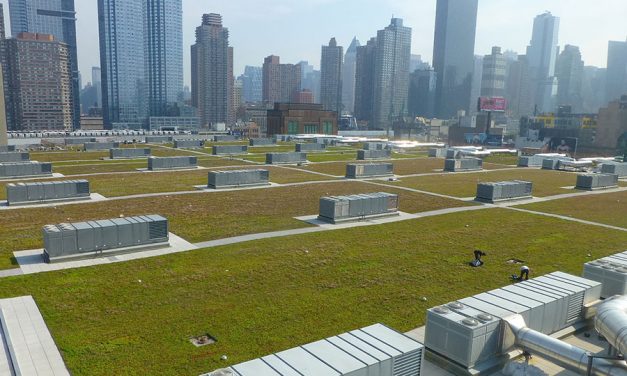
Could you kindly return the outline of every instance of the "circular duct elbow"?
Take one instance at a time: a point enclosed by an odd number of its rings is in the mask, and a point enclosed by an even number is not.
[[[618,296],[607,300],[598,307],[594,322],[596,331],[605,337],[609,343],[623,355],[627,354],[627,296]]]

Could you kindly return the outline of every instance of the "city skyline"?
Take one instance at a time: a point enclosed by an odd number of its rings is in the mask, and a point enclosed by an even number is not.
[[[189,48],[194,42],[195,23],[202,14],[214,12],[222,14],[225,26],[231,30],[231,44],[235,49],[235,76],[241,75],[246,65],[261,66],[265,57],[271,54],[279,55],[284,63],[294,63],[305,60],[319,69],[320,47],[328,42],[330,37],[335,36],[339,45],[348,46],[355,35],[362,42],[366,42],[378,25],[385,24],[392,15],[404,19],[404,23],[413,28],[412,43],[412,53],[421,55],[425,61],[431,62],[435,16],[435,0],[424,1],[419,3],[409,0],[362,1],[348,0],[317,0],[304,4],[295,4],[286,0],[273,0],[262,4],[248,0],[227,3],[201,4],[187,0],[183,0],[183,36],[185,84],[190,85],[190,63]],[[603,8],[584,0],[576,0],[566,3],[555,0],[530,0],[523,6],[514,0],[480,0],[475,55],[488,55],[492,46],[501,46],[503,51],[512,50],[522,54],[529,42],[534,17],[548,10],[561,19],[559,45],[562,49],[566,44],[579,46],[586,65],[605,67],[607,62],[608,40],[624,41],[627,36],[621,17],[627,10],[627,2],[619,0],[607,0]],[[79,63],[84,85],[90,81],[91,66],[99,66],[98,32],[96,0],[76,2]],[[316,20],[321,18],[328,20],[332,28],[320,28]],[[268,25],[261,27],[252,20],[268,20]],[[285,33],[280,30],[293,28],[298,32]],[[8,12],[5,12],[5,21],[9,30]],[[8,0],[0,0],[7,10]],[[588,21],[599,19],[605,22],[595,23]]]

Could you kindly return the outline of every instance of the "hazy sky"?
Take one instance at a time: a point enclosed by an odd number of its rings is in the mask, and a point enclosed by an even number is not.
[[[388,25],[392,16],[403,18],[406,26],[413,27],[412,54],[421,54],[426,61],[432,61],[433,36],[436,0],[309,0],[303,1],[283,0],[183,0],[184,16],[184,45],[185,83],[190,83],[190,67],[189,46],[194,43],[194,33],[203,13],[222,13],[224,25],[230,29],[230,44],[235,48],[235,74],[239,76],[245,65],[261,65],[264,57],[273,54],[280,55],[282,62],[295,63],[301,60],[307,60],[318,68],[320,59],[320,47],[334,37],[346,48],[355,35],[362,43],[376,35],[376,31]],[[571,44],[580,46],[586,65],[606,66],[608,40],[625,40],[627,36],[627,0],[480,0],[475,54],[490,54],[493,45],[523,53],[531,37],[533,17],[548,10],[561,18],[559,45]],[[78,21],[77,26],[79,63],[84,84],[91,81],[91,66],[99,66],[97,0],[75,0]],[[5,5],[5,16],[8,25],[8,0],[0,0]]]

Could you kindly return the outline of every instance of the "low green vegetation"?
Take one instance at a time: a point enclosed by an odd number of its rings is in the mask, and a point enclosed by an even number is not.
[[[71,373],[78,375],[195,375],[378,322],[405,332],[423,325],[427,308],[508,284],[510,275],[518,270],[506,261],[513,258],[525,260],[534,276],[558,270],[580,275],[584,261],[622,251],[627,241],[627,233],[496,208],[382,225],[264,240],[129,262],[49,273],[0,279],[0,297],[33,295]],[[188,341],[190,337],[207,333],[218,339],[214,345],[196,348]],[[487,251],[484,267],[475,269],[466,266],[476,248]],[[222,219],[208,216],[204,223],[209,228]],[[221,361],[221,355],[227,355],[229,360]]]

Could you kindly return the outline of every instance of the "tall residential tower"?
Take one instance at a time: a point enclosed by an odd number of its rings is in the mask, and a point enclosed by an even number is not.
[[[355,99],[356,66],[357,56],[357,49],[360,45],[360,42],[354,37],[344,56],[344,61],[342,71],[342,99],[344,110],[354,115]]]
[[[549,112],[555,109],[557,93],[557,79],[555,75],[556,62],[558,54],[558,46],[559,18],[554,16],[549,12],[537,16],[534,20],[533,30],[531,42],[527,49],[526,55],[529,65],[532,88],[533,103],[538,112]]]
[[[342,108],[342,75],[343,53],[343,47],[337,45],[336,39],[332,38],[327,46],[322,46],[321,59],[321,103],[325,111],[334,111],[338,113],[338,118],[341,114]]]

